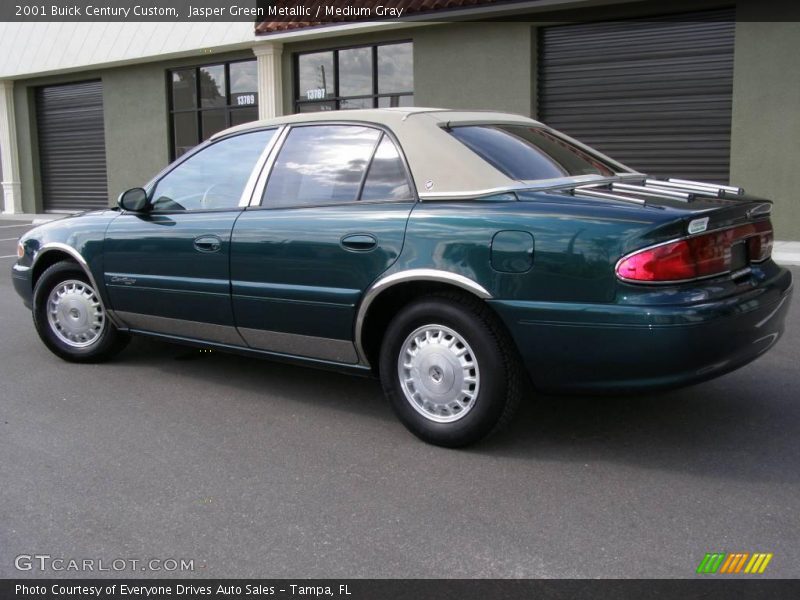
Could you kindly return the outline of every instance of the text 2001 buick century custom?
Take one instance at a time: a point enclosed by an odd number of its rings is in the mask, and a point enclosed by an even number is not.
[[[97,361],[118,353],[132,333],[314,365],[377,373],[397,415],[412,432],[431,443],[454,446],[475,442],[508,421],[518,401],[525,372],[537,390],[580,392],[673,387],[707,379],[743,366],[770,348],[782,333],[792,285],[791,274],[771,261],[770,203],[727,186],[649,178],[537,122],[509,114],[428,109],[389,109],[297,115],[249,124],[222,132],[167,168],[146,186],[123,193],[118,208],[92,212],[39,226],[21,238],[13,276],[15,287],[30,308],[41,339],[56,355],[71,361]]]

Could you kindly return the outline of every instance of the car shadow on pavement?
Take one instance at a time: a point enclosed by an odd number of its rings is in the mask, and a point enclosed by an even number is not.
[[[285,397],[294,402],[305,402],[319,408],[348,412],[391,422],[395,420],[388,403],[384,400],[379,382],[374,378],[357,376],[321,369],[310,368],[229,353],[204,350],[137,336],[115,363],[119,367],[156,368],[163,374],[176,378],[185,377],[195,381],[204,380],[210,385],[220,384],[234,388],[240,395],[249,393],[263,398],[266,389],[272,397]]]
[[[505,434],[489,440],[472,451],[515,458],[595,462],[602,461],[630,463],[648,468],[695,473],[702,477],[714,476],[752,481],[798,482],[800,474],[796,469],[800,431],[800,409],[796,400],[796,387],[778,385],[782,375],[777,366],[759,362],[715,380],[674,391],[615,397],[539,396],[525,400],[513,424]]]
[[[716,380],[675,391],[619,397],[553,396],[529,393],[509,429],[463,452],[536,461],[600,462],[627,463],[640,467],[754,481],[797,482],[800,477],[790,457],[798,453],[797,439],[800,432],[800,409],[793,386],[770,385],[770,393],[765,395],[765,382],[780,380],[777,366],[762,361]],[[263,395],[265,389],[282,401],[312,404],[316,407],[351,413],[356,417],[396,422],[376,380],[218,352],[210,352],[138,337],[116,364],[134,368],[153,368],[178,380],[182,377],[212,385],[234,386],[239,394]],[[411,436],[399,424],[396,434]]]

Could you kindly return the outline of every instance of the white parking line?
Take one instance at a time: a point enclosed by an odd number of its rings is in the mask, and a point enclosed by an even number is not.
[[[10,238],[4,238],[0,239],[0,242],[7,241],[15,241],[19,239],[18,237],[14,237]]]
[[[33,227],[33,225],[29,223],[25,224],[13,225],[0,225],[0,228],[7,228],[26,227]]]
[[[14,255],[10,255],[0,256],[0,259],[11,258],[18,258],[16,254]]]

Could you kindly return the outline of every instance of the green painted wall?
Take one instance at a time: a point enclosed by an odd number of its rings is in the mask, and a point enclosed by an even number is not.
[[[744,187],[748,192],[774,199],[773,222],[777,239],[800,240],[800,198],[797,192],[797,165],[800,160],[800,72],[797,62],[800,55],[800,22],[761,22],[769,17],[770,4],[739,3],[735,45],[731,167],[731,181]]]
[[[41,203],[37,202],[39,185],[38,166],[34,168],[34,155],[38,155],[38,145],[36,139],[36,126],[31,114],[33,99],[32,89],[23,81],[16,81],[14,88],[15,122],[17,133],[18,153],[21,187],[21,203],[22,211],[28,213],[40,212]]]
[[[414,33],[415,49],[414,71],[415,83],[415,104],[419,106],[442,107],[461,109],[493,109],[531,116],[532,110],[534,68],[531,26],[524,23],[469,23],[427,28]]]
[[[245,51],[209,56],[181,58],[167,61],[17,81],[15,85],[15,110],[21,174],[23,212],[42,212],[42,207],[34,92],[40,86],[100,79],[103,83],[104,118],[109,200],[110,205],[114,204],[119,194],[128,188],[143,185],[169,163],[169,123],[167,101],[167,69],[254,57],[250,51]]]
[[[114,202],[121,192],[132,187],[142,186],[169,162],[169,124],[167,102],[167,77],[162,64],[127,67],[108,71],[103,75],[104,117],[105,121],[108,186],[110,202]]]

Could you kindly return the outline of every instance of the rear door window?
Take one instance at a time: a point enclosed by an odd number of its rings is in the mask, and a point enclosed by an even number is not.
[[[401,201],[414,199],[407,172],[399,151],[389,135],[376,128],[357,125],[312,125],[295,127],[289,133],[276,159],[265,188],[261,206],[267,208],[313,206],[349,203],[359,201]]]
[[[277,157],[264,192],[262,206],[271,207],[312,206],[353,202],[358,199],[363,179],[371,157],[382,134],[380,130],[369,127],[344,125],[297,126],[291,130]]]

